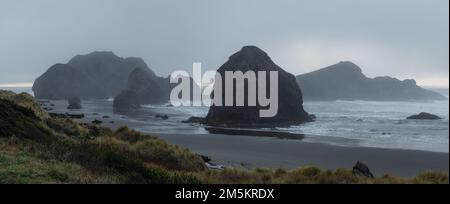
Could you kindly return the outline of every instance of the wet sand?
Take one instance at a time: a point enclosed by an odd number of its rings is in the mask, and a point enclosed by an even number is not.
[[[418,173],[430,170],[435,170],[448,172],[449,160],[449,154],[412,150],[386,149],[362,147],[342,147],[324,144],[303,142],[298,140],[286,140],[274,138],[268,138],[244,136],[234,136],[215,134],[199,134],[195,135],[171,134],[154,134],[170,143],[179,145],[188,148],[197,153],[206,155],[212,158],[214,162],[228,166],[250,169],[259,167],[274,168],[283,168],[292,169],[300,166],[311,165],[317,166],[326,169],[347,168],[351,168],[355,165],[357,161],[361,161],[369,166],[372,172],[377,176],[381,176],[387,173],[398,176],[412,177]]]

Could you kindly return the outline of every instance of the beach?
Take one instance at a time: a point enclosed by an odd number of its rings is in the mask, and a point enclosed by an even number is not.
[[[278,169],[276,168],[291,169],[306,166],[315,166],[325,169],[352,168],[359,161],[365,163],[370,169],[375,176],[382,176],[386,174],[405,177],[413,177],[419,173],[429,171],[427,170],[449,172],[449,153],[414,150],[393,149],[364,147],[352,147],[332,145],[323,143],[310,142],[306,142],[299,139],[286,139],[274,137],[235,135],[215,134],[201,133],[203,134],[190,133],[186,134],[174,133],[170,134],[145,132],[151,135],[161,138],[169,143],[178,145],[189,149],[195,153],[207,156],[212,159],[212,163],[228,167],[251,170],[252,169],[261,168]],[[114,121],[114,123],[105,122],[103,126],[115,129],[122,126],[138,127],[143,124],[136,122],[129,122],[129,120],[113,119],[108,119],[108,121]],[[81,122],[90,122],[95,117],[87,117]],[[312,135],[305,135],[306,138],[315,137]]]
[[[355,139],[346,139],[334,137],[328,137],[306,134],[298,139],[279,137],[255,136],[215,134],[210,134],[203,126],[181,123],[189,116],[163,106],[142,108],[138,113],[130,115],[122,115],[113,113],[109,102],[99,101],[83,101],[83,110],[75,111],[69,111],[65,109],[67,101],[51,101],[55,112],[85,113],[85,117],[79,121],[83,123],[90,123],[95,120],[102,120],[102,126],[114,129],[125,126],[156,136],[168,142],[189,149],[195,153],[207,156],[216,164],[241,169],[269,168],[274,169],[280,168],[289,169],[311,165],[326,169],[332,169],[343,168],[350,169],[359,161],[364,162],[377,177],[386,174],[397,176],[410,177],[429,170],[449,172],[449,152],[437,152],[429,151],[358,146],[360,141]],[[169,120],[163,120],[155,117],[156,113],[168,115]]]
[[[411,177],[427,170],[435,170],[448,172],[449,162],[449,154],[414,150],[385,149],[379,148],[357,147],[343,147],[325,144],[304,142],[296,140],[287,140],[271,138],[244,136],[235,136],[216,134],[191,134],[187,135],[179,134],[154,134],[170,143],[179,145],[190,149],[195,152],[212,158],[213,162],[227,166],[250,169],[259,168],[279,168],[292,169],[303,166],[312,165],[325,169],[352,168],[358,160],[368,165],[373,173],[377,176],[382,176],[386,173],[397,176]]]

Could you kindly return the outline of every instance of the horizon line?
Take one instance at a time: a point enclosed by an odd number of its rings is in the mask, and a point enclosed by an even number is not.
[[[33,83],[26,82],[24,83],[12,83],[4,84],[0,84],[0,88],[31,88],[33,85]]]

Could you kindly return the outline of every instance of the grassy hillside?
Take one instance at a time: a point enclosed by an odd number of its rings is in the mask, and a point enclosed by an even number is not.
[[[334,171],[324,171],[314,167],[305,167],[290,171],[257,169],[253,171],[246,171],[234,169],[218,170],[208,170],[201,157],[184,148],[169,144],[162,140],[124,127],[114,131],[110,129],[86,124],[80,124],[70,119],[56,118],[49,117],[29,95],[0,92],[0,183],[138,183],[159,184],[184,183],[188,184],[197,183],[305,183],[449,183],[448,175],[444,173],[432,172],[421,174],[414,178],[408,179],[389,176],[373,179],[354,176],[350,170],[342,169]]]

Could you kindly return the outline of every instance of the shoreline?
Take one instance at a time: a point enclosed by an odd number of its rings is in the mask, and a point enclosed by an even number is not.
[[[139,130],[140,124],[131,123],[127,120],[123,120],[115,118],[106,119],[102,126],[116,129],[125,125],[150,135],[158,137],[170,143],[189,149],[195,153],[207,156],[211,158],[213,163],[234,168],[245,169],[266,168],[275,169],[279,168],[288,169],[293,169],[304,166],[316,166],[323,169],[329,169],[334,170],[338,168],[343,168],[350,169],[359,161],[367,164],[375,176],[382,176],[385,174],[390,174],[395,176],[412,177],[418,174],[429,170],[449,172],[449,153],[418,150],[394,149],[371,147],[355,147],[341,146],[325,143],[305,141],[297,139],[285,139],[277,137],[270,137],[247,135],[233,135],[202,133],[164,133]],[[79,121],[89,123],[95,118],[99,118],[101,115],[93,117],[89,116]],[[315,137],[311,135],[305,135],[305,137]],[[110,123],[106,121],[114,121],[114,123]]]
[[[212,134],[205,130],[198,132],[188,125],[183,124],[176,113],[162,113],[169,115],[169,121],[161,120],[149,115],[159,114],[159,112],[143,113],[147,121],[131,120],[125,116],[113,114],[109,106],[108,109],[81,111],[87,115],[82,119],[77,119],[82,123],[90,123],[94,120],[100,120],[104,122],[100,126],[116,129],[122,126],[127,126],[150,135],[158,137],[172,144],[187,148],[196,153],[210,157],[213,163],[230,167],[243,169],[266,168],[277,169],[275,168],[293,169],[299,167],[311,165],[326,169],[333,169],[342,168],[351,169],[359,160],[367,165],[376,176],[382,176],[387,173],[396,176],[411,177],[419,173],[430,170],[449,172],[449,154],[442,152],[432,152],[420,150],[411,150],[370,147],[355,147],[341,146],[308,140],[315,137],[314,135],[304,135],[307,140],[276,137],[255,136],[242,131],[236,135]],[[158,128],[148,128],[148,123],[173,123],[180,120],[180,125],[168,130],[158,130]],[[54,112],[65,112],[65,102],[51,101],[56,104]],[[81,113],[75,112],[67,111],[73,113]],[[249,132],[253,134],[254,130]]]
[[[350,169],[359,161],[367,164],[373,173],[377,176],[382,176],[385,174],[390,174],[395,176],[412,177],[418,174],[429,170],[449,172],[449,153],[430,152],[418,150],[385,149],[381,148],[363,147],[345,147],[319,143],[312,143],[300,141],[269,138],[262,138],[256,139],[252,136],[232,136],[220,134],[164,134],[156,133],[150,135],[156,136],[172,144],[175,144],[187,148],[196,153],[209,156],[215,164],[216,163],[231,167],[244,169],[265,168],[278,169],[276,168],[293,169],[304,166],[316,166],[321,168],[334,170],[338,168],[343,168]]]

